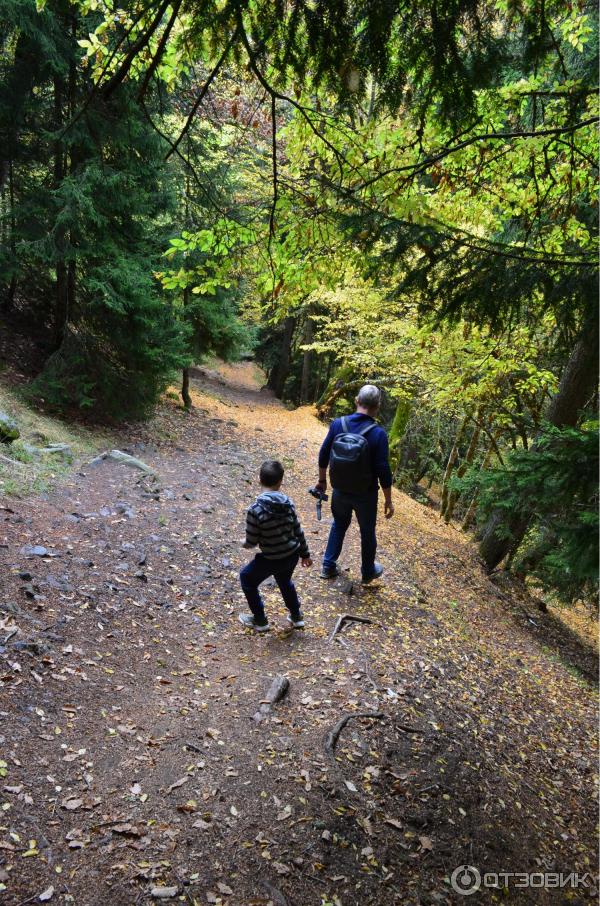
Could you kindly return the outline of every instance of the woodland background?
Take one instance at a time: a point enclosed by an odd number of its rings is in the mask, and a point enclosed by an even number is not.
[[[179,370],[183,406],[191,408],[190,367],[208,357],[254,357],[266,372],[269,388],[291,405],[315,404],[323,419],[347,410],[360,383],[376,382],[386,390],[382,421],[389,427],[395,480],[400,487],[439,506],[443,518],[473,532],[488,571],[502,564],[553,601],[594,603],[597,589],[597,373],[598,369],[597,252],[597,8],[592,2],[545,0],[369,0],[226,0],[113,3],[108,0],[0,0],[0,311],[4,348],[28,349],[20,365],[28,381],[19,392],[42,410],[93,423],[146,418]],[[10,455],[28,460],[17,441]]]

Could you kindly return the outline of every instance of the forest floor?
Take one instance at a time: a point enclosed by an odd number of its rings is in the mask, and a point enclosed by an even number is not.
[[[52,492],[23,499],[3,498],[0,523],[0,904],[47,902],[80,906],[125,906],[165,901],[232,906],[373,906],[461,903],[583,903],[596,894],[589,874],[582,886],[545,890],[511,878],[506,891],[485,887],[466,900],[450,886],[452,872],[465,863],[489,874],[501,872],[540,872],[595,873],[596,653],[591,642],[553,611],[543,616],[524,592],[496,585],[482,572],[473,544],[457,528],[442,525],[436,512],[397,492],[395,517],[378,528],[384,580],[365,588],[358,583],[358,533],[351,527],[341,561],[343,577],[327,583],[317,577],[329,521],[317,522],[308,489],[314,483],[316,454],[325,429],[308,408],[290,411],[259,388],[252,365],[196,373],[192,414],[168,400],[152,423],[122,430],[117,444],[156,468],[158,483],[110,459],[92,467],[84,462]],[[266,457],[279,457],[287,468],[284,489],[295,500],[315,559],[313,569],[296,571],[307,628],[290,630],[276,588],[267,585],[265,598],[274,631],[256,636],[239,625],[238,613],[245,610],[237,573],[250,554],[240,548],[246,508],[257,493],[256,470]],[[274,677],[280,673],[290,679],[289,693],[261,723],[252,720]],[[325,739],[343,716],[352,714],[331,757]],[[371,623],[351,622],[330,641],[338,615],[345,613],[366,617]]]

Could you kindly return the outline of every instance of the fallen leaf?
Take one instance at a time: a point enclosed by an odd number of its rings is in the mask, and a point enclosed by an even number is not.
[[[51,885],[39,895],[38,900],[41,902],[47,902],[53,897],[54,893],[54,887]]]

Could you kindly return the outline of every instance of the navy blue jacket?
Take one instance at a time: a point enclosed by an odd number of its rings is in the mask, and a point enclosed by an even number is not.
[[[378,425],[367,433],[366,437],[372,458],[372,470],[374,478],[373,490],[377,488],[378,481],[383,489],[392,487],[392,475],[389,463],[389,453],[388,438],[384,429]],[[320,449],[318,462],[320,468],[328,468],[332,444],[335,437],[343,432],[340,418],[336,418],[331,424],[327,435]],[[356,412],[346,417],[348,430],[352,433],[356,433],[367,424],[375,422],[371,416]]]

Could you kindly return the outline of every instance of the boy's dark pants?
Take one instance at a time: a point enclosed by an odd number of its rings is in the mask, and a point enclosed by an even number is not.
[[[240,571],[240,581],[251,611],[257,623],[263,624],[267,622],[262,599],[258,590],[258,586],[269,577],[273,576],[281,592],[285,604],[293,618],[297,617],[300,611],[300,604],[296,590],[292,580],[292,576],[300,555],[296,552],[288,558],[275,560],[266,558],[262,553],[258,553],[253,560]]]

